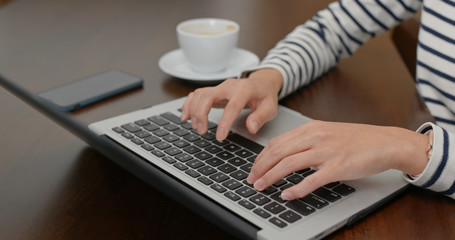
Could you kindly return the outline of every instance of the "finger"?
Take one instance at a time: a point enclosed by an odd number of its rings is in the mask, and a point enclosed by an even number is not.
[[[300,133],[299,129],[295,129],[277,137],[272,139],[258,156],[255,161],[253,165],[250,173],[247,179],[248,183],[254,183],[257,179],[261,178],[264,174],[277,164],[280,160],[292,155],[300,153],[310,149],[312,142],[311,138],[310,138],[304,134],[298,134]]]
[[[181,121],[183,121],[183,122],[188,120],[190,116],[189,111],[190,106],[191,104],[192,98],[194,93],[192,91],[188,96],[184,103],[183,102],[182,108]]]
[[[220,141],[224,140],[227,136],[234,122],[240,113],[245,107],[249,101],[250,93],[240,90],[229,100],[226,106],[221,119],[218,125],[216,136],[216,139]]]
[[[199,134],[205,134],[208,129],[208,115],[211,109],[215,103],[221,100],[225,99],[226,92],[222,89],[218,88],[207,88],[198,93],[198,97],[197,110],[194,114],[197,124],[197,129]]]
[[[246,124],[248,129],[250,133],[255,134],[266,122],[271,120],[276,116],[277,112],[277,103],[274,102],[270,100],[265,100],[258,105],[257,105],[253,112],[248,116]]]
[[[285,200],[290,201],[295,199],[302,198],[306,196],[322,186],[329,183],[334,181],[336,179],[332,179],[332,175],[330,170],[325,169],[320,169],[311,175],[305,178],[298,184],[294,186],[283,191],[281,195],[282,199]]]
[[[275,166],[268,171],[260,178],[254,183],[254,187],[258,190],[261,191],[265,189],[279,180],[297,171],[317,165],[318,164],[314,162],[318,159],[313,155],[314,151],[309,150],[296,154],[287,157],[278,162]]]

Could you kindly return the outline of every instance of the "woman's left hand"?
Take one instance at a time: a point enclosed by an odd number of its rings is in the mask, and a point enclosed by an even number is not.
[[[325,122],[321,121],[312,121],[271,140],[257,157],[247,180],[258,190],[263,190],[280,179],[296,171],[310,167],[314,167],[318,169],[315,173],[305,178],[298,184],[283,191],[281,196],[285,201],[303,197],[329,182],[358,179],[391,169],[397,169],[410,174],[417,174],[422,172],[428,160],[426,150],[428,143],[428,137],[412,131],[395,127],[386,127],[358,124]]]

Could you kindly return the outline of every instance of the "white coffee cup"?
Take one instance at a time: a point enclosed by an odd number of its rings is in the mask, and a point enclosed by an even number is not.
[[[229,60],[236,48],[238,39],[239,29],[239,25],[235,22],[230,20],[213,18],[200,18],[185,21],[177,25],[177,35],[179,44],[192,70],[202,73],[213,73],[225,70]]]

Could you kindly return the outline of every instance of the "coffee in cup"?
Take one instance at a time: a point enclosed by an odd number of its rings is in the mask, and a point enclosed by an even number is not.
[[[239,25],[231,20],[212,18],[200,18],[185,21],[177,25],[177,35],[179,44],[192,70],[196,72],[205,73],[211,73],[220,72],[224,70],[236,48],[238,39]]]

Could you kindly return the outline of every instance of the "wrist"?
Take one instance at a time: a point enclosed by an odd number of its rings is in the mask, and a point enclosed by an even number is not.
[[[283,83],[283,78],[281,74],[278,70],[271,68],[265,68],[252,72],[248,77],[248,78],[254,81],[258,81],[262,84],[266,84],[274,89],[274,92],[278,95],[281,90]]]

